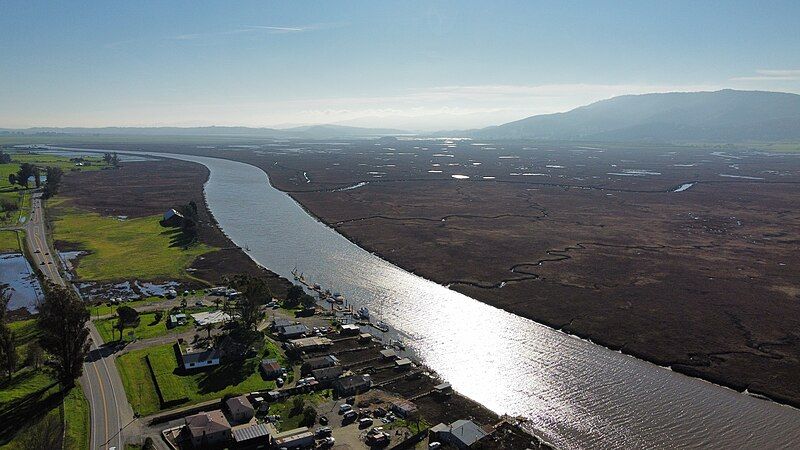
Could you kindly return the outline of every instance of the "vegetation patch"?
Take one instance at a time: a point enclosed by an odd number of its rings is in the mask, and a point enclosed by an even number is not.
[[[107,281],[135,278],[143,280],[170,279],[188,279],[185,270],[196,257],[214,249],[202,244],[193,244],[187,248],[180,245],[180,230],[166,230],[159,225],[160,216],[151,216],[126,220],[110,217],[106,217],[72,208],[62,206],[55,208],[54,235],[57,241],[69,242],[89,253],[79,259],[76,270],[77,277],[82,280]]]
[[[138,325],[133,328],[125,328],[123,338],[129,339],[130,333],[137,339],[148,339],[172,333],[178,333],[192,329],[192,325],[188,324],[168,329],[167,324],[169,312],[150,312],[140,314],[140,320]],[[120,338],[118,329],[116,327],[118,318],[114,317],[95,321],[95,325],[101,337],[105,343],[111,342]]]
[[[17,232],[12,230],[2,230],[0,233],[0,253],[7,252],[19,252],[20,250]]]
[[[162,405],[166,406],[181,403],[188,401],[186,394],[185,387],[174,374],[178,368],[174,345],[168,347],[160,347],[155,351],[151,352],[146,355],[147,362],[153,377]]]
[[[275,382],[264,380],[258,368],[262,358],[269,357],[284,361],[284,357],[276,345],[265,339],[256,356],[242,360],[229,362],[188,373],[179,371],[177,360],[172,343],[133,351],[122,355],[116,360],[128,399],[135,411],[142,415],[148,415],[179,405],[177,404],[162,404],[159,397],[159,389],[167,392],[167,398],[174,398],[182,391],[188,399],[179,404],[192,404],[227,395],[238,395],[250,392],[275,388]],[[152,375],[157,375],[158,387]],[[148,361],[153,365],[152,373]]]

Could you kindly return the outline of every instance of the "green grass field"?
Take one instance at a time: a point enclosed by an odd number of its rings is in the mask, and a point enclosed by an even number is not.
[[[0,382],[0,449],[24,450],[14,441],[18,434],[48,415],[56,415],[61,419],[60,406],[63,398],[53,378],[41,368],[37,369],[24,365],[27,348],[36,338],[39,332],[34,319],[9,323],[17,341],[17,351],[20,356],[20,368],[11,379]],[[63,397],[65,419],[67,424],[68,448],[76,450],[88,448],[88,424],[89,418],[87,401],[79,387],[75,387]]]
[[[284,359],[277,346],[270,341],[266,341],[258,355],[249,359],[216,366],[200,371],[187,374],[177,373],[178,364],[171,344],[162,345],[133,351],[121,356],[116,360],[128,399],[135,411],[142,415],[149,415],[164,409],[186,404],[192,404],[230,394],[235,395],[254,391],[275,388],[275,381],[265,381],[260,374],[258,366],[262,358],[269,357]],[[148,356],[158,379],[159,385],[166,398],[179,398],[184,395],[188,400],[170,405],[162,405],[147,362]]]
[[[193,324],[188,324],[173,328],[167,328],[167,320],[169,316],[168,312],[163,312],[161,319],[157,323],[155,320],[156,316],[156,312],[140,313],[140,322],[138,326],[134,328],[126,328],[124,332],[124,336],[127,341],[130,332],[132,331],[136,339],[148,339],[172,333],[180,333],[192,329]],[[119,339],[119,332],[114,328],[117,321],[116,317],[94,321],[96,327],[104,342],[107,343]]]
[[[305,406],[312,406],[323,402],[332,398],[332,390],[329,389],[311,393],[296,395],[286,400],[270,404],[269,409],[269,414],[282,416],[277,428],[280,431],[286,431],[300,427],[303,417],[302,413]],[[294,409],[294,403],[296,398],[303,399],[304,407],[299,410]]]
[[[0,230],[0,253],[7,252],[19,252],[20,248],[18,239],[16,231]]]
[[[185,270],[196,257],[214,249],[202,244],[195,244],[185,250],[173,242],[175,230],[162,228],[159,224],[160,215],[124,220],[111,217],[106,217],[57,204],[52,205],[54,213],[54,236],[56,240],[67,241],[90,253],[79,260],[76,271],[79,280],[106,281],[137,278],[141,280],[188,279]]]
[[[116,305],[104,303],[100,305],[93,305],[88,308],[91,316],[93,318],[115,313],[118,307],[123,305]],[[165,299],[160,297],[153,296],[124,303],[124,306],[128,306],[135,309],[161,301],[165,301]]]

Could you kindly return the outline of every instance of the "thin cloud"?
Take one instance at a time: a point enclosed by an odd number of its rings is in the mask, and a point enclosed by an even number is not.
[[[790,69],[772,70],[762,69],[760,70],[755,70],[757,75],[737,77],[731,78],[732,81],[796,81],[800,80],[800,69]]]
[[[341,24],[313,24],[301,26],[282,26],[260,25],[249,25],[238,28],[220,31],[199,33],[184,33],[160,38],[150,39],[133,39],[111,42],[104,45],[105,48],[114,49],[122,47],[131,44],[149,41],[194,41],[226,36],[241,35],[276,34],[281,34],[300,33],[310,31],[326,29],[342,26]]]

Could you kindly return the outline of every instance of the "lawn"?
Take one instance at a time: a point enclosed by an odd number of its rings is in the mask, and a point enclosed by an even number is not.
[[[168,312],[162,312],[162,317],[156,322],[156,312],[140,313],[140,321],[138,326],[134,328],[126,328],[124,332],[126,340],[131,332],[136,339],[147,339],[165,335],[171,333],[178,333],[192,329],[193,325],[191,323],[173,328],[167,328]],[[119,332],[115,327],[117,321],[116,317],[94,321],[95,325],[104,342],[107,343],[119,339]]]
[[[185,270],[196,257],[214,249],[202,244],[195,244],[186,249],[175,243],[179,230],[162,228],[158,223],[161,217],[157,215],[133,219],[121,220],[58,205],[55,209],[54,239],[71,243],[90,253],[79,259],[76,270],[79,280],[106,281],[137,278],[141,280],[187,279]]]
[[[18,185],[12,186],[8,180],[9,174],[17,172],[21,163],[28,162],[36,165],[42,169],[49,166],[58,166],[66,173],[78,170],[99,170],[107,166],[99,156],[90,158],[92,165],[78,168],[70,161],[68,157],[45,154],[29,153],[19,153],[5,149],[4,151],[12,156],[12,163],[0,164],[0,202],[4,201],[16,203],[18,211],[0,211],[0,225],[5,226],[13,225],[19,222],[20,216],[25,216],[30,208],[30,196],[27,190]]]
[[[269,415],[279,415],[281,419],[277,427],[279,431],[286,431],[303,426],[302,421],[304,417],[303,412],[306,406],[312,406],[323,402],[332,398],[332,392],[330,389],[311,393],[296,395],[286,400],[270,404],[269,411]],[[295,403],[296,399],[302,399],[302,407],[297,409]]]
[[[45,370],[23,365],[28,347],[39,334],[34,319],[9,323],[17,341],[17,351],[20,356],[20,368],[11,379],[0,382],[0,449],[22,449],[14,442],[19,432],[30,429],[31,425],[48,415],[56,415],[61,419],[60,405],[63,398],[65,418],[67,425],[66,433],[69,439],[68,449],[83,449],[88,447],[88,404],[80,388],[75,386],[64,398],[53,378]]]
[[[144,416],[179,405],[192,404],[216,398],[220,398],[227,394],[235,395],[255,391],[275,388],[275,381],[267,381],[263,379],[258,368],[261,358],[270,357],[285,360],[275,344],[267,340],[258,355],[243,361],[233,362],[190,373],[177,373],[178,363],[171,343],[133,351],[122,355],[116,360],[128,399],[135,411]],[[166,397],[171,399],[184,397],[188,400],[167,405],[161,403],[152,373],[156,374],[161,388],[168,393]],[[153,367],[152,372],[148,364],[148,358]]]
[[[4,231],[0,231],[0,253],[5,252],[19,252],[20,250],[19,243],[16,231],[10,231],[6,230]]]

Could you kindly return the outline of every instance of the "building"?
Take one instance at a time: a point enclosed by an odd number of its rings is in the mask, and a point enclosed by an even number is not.
[[[275,427],[271,424],[267,424],[265,425],[269,432],[271,437],[271,444],[273,448],[289,450],[314,447],[315,442],[314,433],[305,427],[298,428],[279,433]]]
[[[178,344],[178,347],[180,355],[180,361],[181,367],[185,370],[190,370],[205,367],[219,365],[220,363],[220,351],[216,348],[212,347],[206,348],[195,348]]]
[[[454,422],[449,425],[441,423],[433,427],[429,430],[431,437],[443,442],[450,444],[460,449],[464,449],[468,448],[489,434],[486,430],[469,420],[462,419]]]
[[[319,350],[327,348],[333,345],[333,343],[330,339],[323,337],[309,337],[305,338],[295,339],[288,341],[288,349],[298,352]]]
[[[359,341],[362,342],[370,342],[372,339],[372,335],[368,333],[363,333],[359,334]]]
[[[408,400],[400,399],[393,402],[391,406],[391,410],[398,416],[402,418],[408,418],[413,417],[417,414],[418,410],[415,404]]]
[[[343,375],[344,369],[340,366],[334,366],[312,370],[311,375],[321,384],[328,385]]]
[[[412,361],[410,359],[406,358],[402,358],[395,361],[395,369],[400,370],[406,370],[412,367],[413,365]]]
[[[328,355],[323,357],[311,358],[305,361],[301,367],[301,372],[303,375],[310,374],[313,370],[335,366],[339,364],[339,359],[332,355]]]
[[[277,332],[279,328],[292,325],[296,323],[286,318],[275,318],[271,321],[270,326],[271,330]]]
[[[232,436],[237,448],[243,447],[252,448],[260,445],[268,445],[270,441],[270,433],[267,424],[258,424],[254,425],[234,427],[232,430]]]
[[[242,423],[249,422],[254,417],[255,411],[254,407],[245,395],[229,398],[225,403],[226,408],[228,411],[231,419],[236,423]]]
[[[164,213],[161,221],[159,222],[161,226],[166,227],[178,227],[182,226],[184,218],[183,215],[173,208],[171,208]]]
[[[365,374],[361,375],[355,375],[339,378],[333,381],[332,385],[335,395],[342,397],[350,396],[368,391],[371,387],[372,383],[369,375]]]
[[[347,325],[342,325],[342,334],[351,335],[356,335],[360,333],[360,328],[358,325],[354,324],[345,324]]]
[[[450,395],[452,392],[452,388],[451,384],[447,382],[444,382],[433,387],[436,394],[443,395]]]
[[[380,351],[381,357],[388,360],[393,360],[398,358],[397,352],[395,350],[391,349],[385,349]]]
[[[294,324],[292,325],[283,326],[277,328],[278,336],[282,339],[293,339],[301,337],[310,331],[307,326],[302,324]]]
[[[231,426],[221,410],[212,410],[214,411],[203,412],[193,415],[184,418],[185,423],[180,432],[178,439],[183,442],[189,442],[195,448],[201,448],[213,446],[225,442],[231,438]]]
[[[263,359],[260,364],[260,368],[265,378],[270,379],[279,378],[282,374],[282,368],[280,364],[274,359]]]
[[[177,314],[170,315],[167,324],[168,328],[175,328],[173,327],[184,325],[188,323],[188,319],[186,314],[181,313]]]

